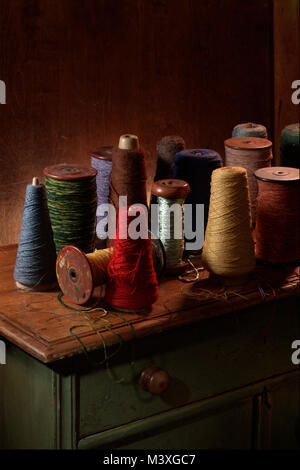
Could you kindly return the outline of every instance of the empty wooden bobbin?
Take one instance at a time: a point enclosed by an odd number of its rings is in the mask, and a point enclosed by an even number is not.
[[[159,180],[153,183],[152,190],[152,194],[158,197],[163,199],[174,200],[182,199],[184,203],[184,201],[187,196],[190,192],[190,188],[189,184],[185,181],[177,179],[162,179],[164,180]],[[173,264],[168,256],[168,245],[167,241],[163,239],[162,234],[162,226],[165,221],[159,220],[159,226],[158,233],[165,248],[166,254],[166,274],[173,275],[177,275],[185,271],[188,265],[185,261],[182,260],[183,250],[184,252],[184,234],[182,230],[182,241],[183,239],[182,247],[181,260],[179,263]],[[159,205],[159,198],[158,202]]]
[[[76,304],[83,304],[87,302],[91,299],[94,289],[99,285],[96,280],[97,278],[93,270],[93,266],[89,261],[89,256],[93,256],[93,253],[87,255],[77,247],[69,245],[65,247],[59,252],[56,263],[56,274],[59,285],[64,295],[72,302]],[[155,272],[158,280],[161,276],[165,268],[166,259],[163,245],[160,240],[152,239],[152,254]],[[109,249],[105,249],[105,253],[109,250],[111,256],[113,248]],[[110,258],[111,257],[107,256],[107,265]]]
[[[252,221],[255,222],[255,203],[257,195],[257,183],[254,174],[258,169],[271,166],[271,161],[273,157],[272,152],[272,142],[268,139],[257,137],[233,137],[225,140],[225,166],[242,167],[247,170],[249,189],[251,208]]]

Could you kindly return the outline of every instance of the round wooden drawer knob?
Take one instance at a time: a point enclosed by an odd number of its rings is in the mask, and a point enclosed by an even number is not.
[[[166,391],[170,383],[170,378],[167,372],[163,370],[156,366],[150,366],[144,370],[141,374],[139,383],[143,389],[149,392],[154,395],[160,395]]]

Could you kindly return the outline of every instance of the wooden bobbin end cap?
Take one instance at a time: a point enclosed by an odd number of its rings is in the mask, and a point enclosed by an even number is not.
[[[56,281],[55,281],[52,283],[42,285],[38,285],[34,286],[25,285],[17,281],[16,282],[16,287],[19,289],[31,291],[36,292],[49,291],[57,288],[58,285]]]
[[[254,149],[258,150],[272,147],[272,142],[269,140],[264,138],[256,137],[252,137],[248,136],[250,137],[233,137],[228,139],[224,142],[226,147],[229,147],[235,149],[249,150]]]
[[[92,272],[88,259],[84,252],[80,249],[74,246],[68,245],[63,248],[58,254],[56,264],[56,274],[59,285],[64,295],[72,302],[76,304],[84,304],[91,298],[94,288]]]
[[[75,181],[93,178],[97,175],[97,170],[91,167],[85,167],[87,166],[69,164],[65,163],[61,163],[47,167],[43,171],[44,175],[51,178],[59,180],[70,181]]]
[[[138,150],[140,146],[139,144],[139,140],[137,136],[132,134],[123,134],[125,135],[121,135],[119,141],[119,149],[127,150],[131,151]]]
[[[112,154],[113,146],[103,146],[93,151],[91,151],[87,154],[91,157],[93,157],[100,160],[106,160],[111,161],[112,159]]]
[[[255,177],[259,180],[267,182],[282,183],[292,182],[299,181],[299,169],[295,168],[287,167],[270,167],[266,168],[261,168],[255,172]]]
[[[155,182],[152,187],[152,194],[156,196],[168,199],[180,199],[180,198],[184,199],[190,192],[190,188],[189,184],[185,181],[177,179],[163,179]]]

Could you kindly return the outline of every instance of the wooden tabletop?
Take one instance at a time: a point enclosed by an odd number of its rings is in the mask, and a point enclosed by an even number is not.
[[[109,312],[96,325],[92,323],[102,313],[93,311],[82,314],[68,309],[58,302],[58,290],[45,293],[24,292],[17,289],[13,277],[13,272],[16,254],[16,246],[0,247],[0,335],[18,346],[44,363],[48,363],[82,353],[83,349],[79,341],[71,334],[70,329],[76,326],[73,330],[88,351],[104,348],[97,331],[101,333],[106,345],[115,344],[120,341],[119,334],[125,342],[134,338],[154,334],[161,331],[200,321],[259,304],[294,295],[298,292],[299,282],[299,268],[291,268],[259,266],[244,286],[240,287],[234,286],[225,288],[210,281],[207,271],[200,271],[200,280],[196,283],[184,283],[176,279],[163,279],[159,287],[159,300],[152,306],[152,311],[146,314],[124,313],[113,314]],[[99,303],[97,296],[92,299],[92,304]],[[69,304],[66,299],[62,299]]]

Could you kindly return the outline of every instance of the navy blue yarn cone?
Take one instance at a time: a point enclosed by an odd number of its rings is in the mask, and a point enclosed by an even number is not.
[[[194,232],[196,229],[196,219],[195,221],[196,212],[195,208],[197,204],[204,204],[204,229],[206,229],[208,215],[210,195],[210,185],[212,172],[216,169],[222,167],[222,160],[220,155],[213,150],[207,149],[187,149],[176,154],[174,169],[174,178],[181,179],[189,183],[191,190],[185,201],[186,204],[192,204],[192,212],[193,216],[192,221],[192,227]]]
[[[44,185],[40,184],[35,186],[30,184],[27,186],[18,248],[14,272],[14,279],[20,283],[29,286],[41,286],[53,283],[56,279],[55,265],[56,261],[56,252],[48,209],[47,199]]]

